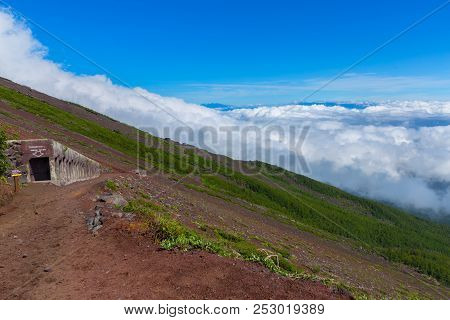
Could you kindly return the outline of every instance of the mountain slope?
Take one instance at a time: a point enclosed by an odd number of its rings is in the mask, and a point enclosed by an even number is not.
[[[235,161],[225,157],[211,154],[197,148],[150,136],[133,128],[90,110],[70,103],[64,102],[2,79],[0,85],[0,120],[9,125],[8,133],[24,137],[44,136],[51,137],[85,153],[115,171],[128,172],[134,168],[137,159],[140,166],[148,164],[147,170],[163,172],[154,176],[175,181],[173,197],[183,198],[189,195],[179,206],[184,206],[193,199],[202,199],[206,208],[191,203],[200,213],[192,217],[194,209],[190,210],[192,216],[179,217],[182,222],[207,237],[222,240],[228,233],[219,231],[225,229],[243,238],[254,246],[277,252],[286,270],[292,270],[291,264],[324,277],[332,277],[377,296],[393,296],[410,291],[432,297],[448,297],[448,289],[416,273],[413,269],[391,263],[398,262],[410,266],[448,286],[450,269],[450,228],[415,217],[395,208],[351,195],[336,188],[264,163]],[[209,210],[223,211],[222,220],[211,214]],[[377,271],[363,271],[369,266]],[[407,283],[407,288],[401,288],[401,282]],[[386,282],[378,276],[388,277]],[[393,262],[385,261],[381,256]]]
[[[110,218],[108,208],[103,207],[104,225],[95,236],[86,230],[83,212],[92,210],[92,195],[99,192],[107,179],[114,179],[122,174],[110,173],[96,179],[72,184],[62,188],[51,185],[34,184],[27,187],[18,194],[10,204],[0,208],[0,299],[252,299],[260,298],[275,299],[343,299],[349,296],[338,292],[333,292],[322,284],[309,281],[295,281],[272,273],[260,266],[248,262],[233,260],[200,251],[180,253],[160,250],[148,235],[131,234],[121,227],[123,220]]]

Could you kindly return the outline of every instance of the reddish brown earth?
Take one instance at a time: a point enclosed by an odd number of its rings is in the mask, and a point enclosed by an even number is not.
[[[347,294],[337,293],[317,282],[295,280],[278,276],[255,264],[198,251],[190,252],[161,251],[150,239],[136,233],[131,233],[122,227],[122,219],[109,217],[96,236],[87,230],[85,220],[96,204],[93,200],[106,178],[115,175],[106,175],[97,179],[73,184],[62,188],[47,184],[35,184],[27,186],[16,195],[12,202],[0,209],[0,299],[331,299],[349,298]]]
[[[0,182],[0,207],[7,204],[8,203],[12,200],[13,196],[13,187],[10,185],[1,181]]]

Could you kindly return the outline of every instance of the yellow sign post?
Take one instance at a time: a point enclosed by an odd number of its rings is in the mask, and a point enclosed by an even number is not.
[[[14,181],[14,192],[18,192],[20,188],[20,183],[19,185],[20,176],[23,174],[18,170],[13,170],[12,174],[10,175],[13,177]]]

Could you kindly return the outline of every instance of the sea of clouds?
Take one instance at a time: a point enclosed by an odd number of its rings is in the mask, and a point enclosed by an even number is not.
[[[436,101],[399,101],[379,103],[361,108],[348,108],[337,105],[332,106],[323,104],[305,105],[265,106],[224,110],[217,110],[186,102],[180,99],[160,96],[141,88],[130,88],[115,84],[106,75],[80,75],[64,70],[63,66],[47,58],[47,49],[35,38],[27,25],[6,11],[0,11],[0,76],[59,98],[83,105],[134,126],[147,128],[158,135],[172,138],[239,159],[252,160],[257,159],[276,164],[353,192],[438,216],[450,215],[450,102]],[[307,165],[294,165],[287,160],[293,152],[301,155],[298,159],[304,159]],[[187,134],[178,135],[176,128],[189,127],[192,137]],[[303,133],[308,133],[305,140],[295,141]],[[298,127],[293,137],[289,134],[293,127]]]

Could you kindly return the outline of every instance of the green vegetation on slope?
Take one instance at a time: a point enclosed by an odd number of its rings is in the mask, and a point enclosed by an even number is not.
[[[300,228],[309,231],[321,231],[331,235],[350,239],[354,244],[376,252],[393,261],[402,262],[415,267],[419,270],[449,285],[450,259],[450,228],[445,225],[441,225],[417,218],[398,209],[369,200],[359,198],[327,185],[286,171],[279,172],[273,177],[274,171],[280,169],[260,163],[263,168],[264,175],[246,176],[239,173],[235,173],[229,176],[213,175],[202,175],[202,182],[209,188],[252,203],[258,204],[270,209],[272,213],[279,214],[295,220]],[[318,195],[328,195],[333,201],[328,201]]]
[[[298,279],[319,281],[336,290],[344,290],[351,293],[355,298],[366,299],[367,295],[360,290],[348,286],[334,279],[317,276],[306,272],[289,261],[290,255],[282,250],[277,248],[273,252],[258,247],[240,236],[215,227],[203,226],[204,230],[208,228],[212,228],[217,239],[209,239],[201,235],[172,218],[170,212],[166,208],[147,199],[143,198],[138,198],[130,201],[123,209],[126,212],[138,213],[146,225],[144,230],[150,232],[154,232],[155,239],[163,249],[168,250],[176,249],[185,250],[189,250],[198,249],[218,254],[225,257],[234,257],[253,262],[263,265],[271,271],[280,275]],[[268,247],[273,247],[271,244],[267,243]]]
[[[5,152],[6,148],[6,142],[7,138],[5,133],[1,127],[0,130],[0,178],[5,176],[5,174],[9,167],[9,163],[7,160]]]
[[[48,104],[6,88],[0,87],[0,99],[6,100],[11,105],[49,120],[67,129],[84,135],[128,155],[135,157],[137,152],[140,159],[149,159],[149,164],[156,168],[179,175],[194,173],[201,176],[202,184],[197,190],[206,190],[209,194],[224,195],[243,200],[251,204],[266,208],[266,212],[276,217],[285,217],[294,222],[297,227],[335,239],[346,239],[355,245],[380,254],[391,260],[408,264],[448,285],[450,281],[450,227],[434,223],[415,217],[395,208],[355,196],[333,187],[283,169],[258,162],[241,164],[247,169],[252,168],[259,174],[250,175],[232,170],[231,161],[220,162],[201,156],[193,149],[184,149],[174,143],[149,136],[154,145],[148,146],[136,141],[118,132],[105,128],[94,122],[80,118]]]
[[[203,165],[204,159],[192,154],[188,154],[184,156],[177,146],[169,144],[167,141],[153,137],[143,132],[140,133],[149,137],[150,142],[154,147],[141,143],[124,135],[119,132],[104,127],[95,122],[80,118],[70,113],[49,104],[4,87],[0,87],[0,99],[4,100],[17,109],[21,109],[57,124],[66,129],[83,135],[106,145],[129,156],[136,157],[136,152],[144,164],[146,160],[154,167],[169,172],[181,174],[186,174],[193,171],[196,163]]]

